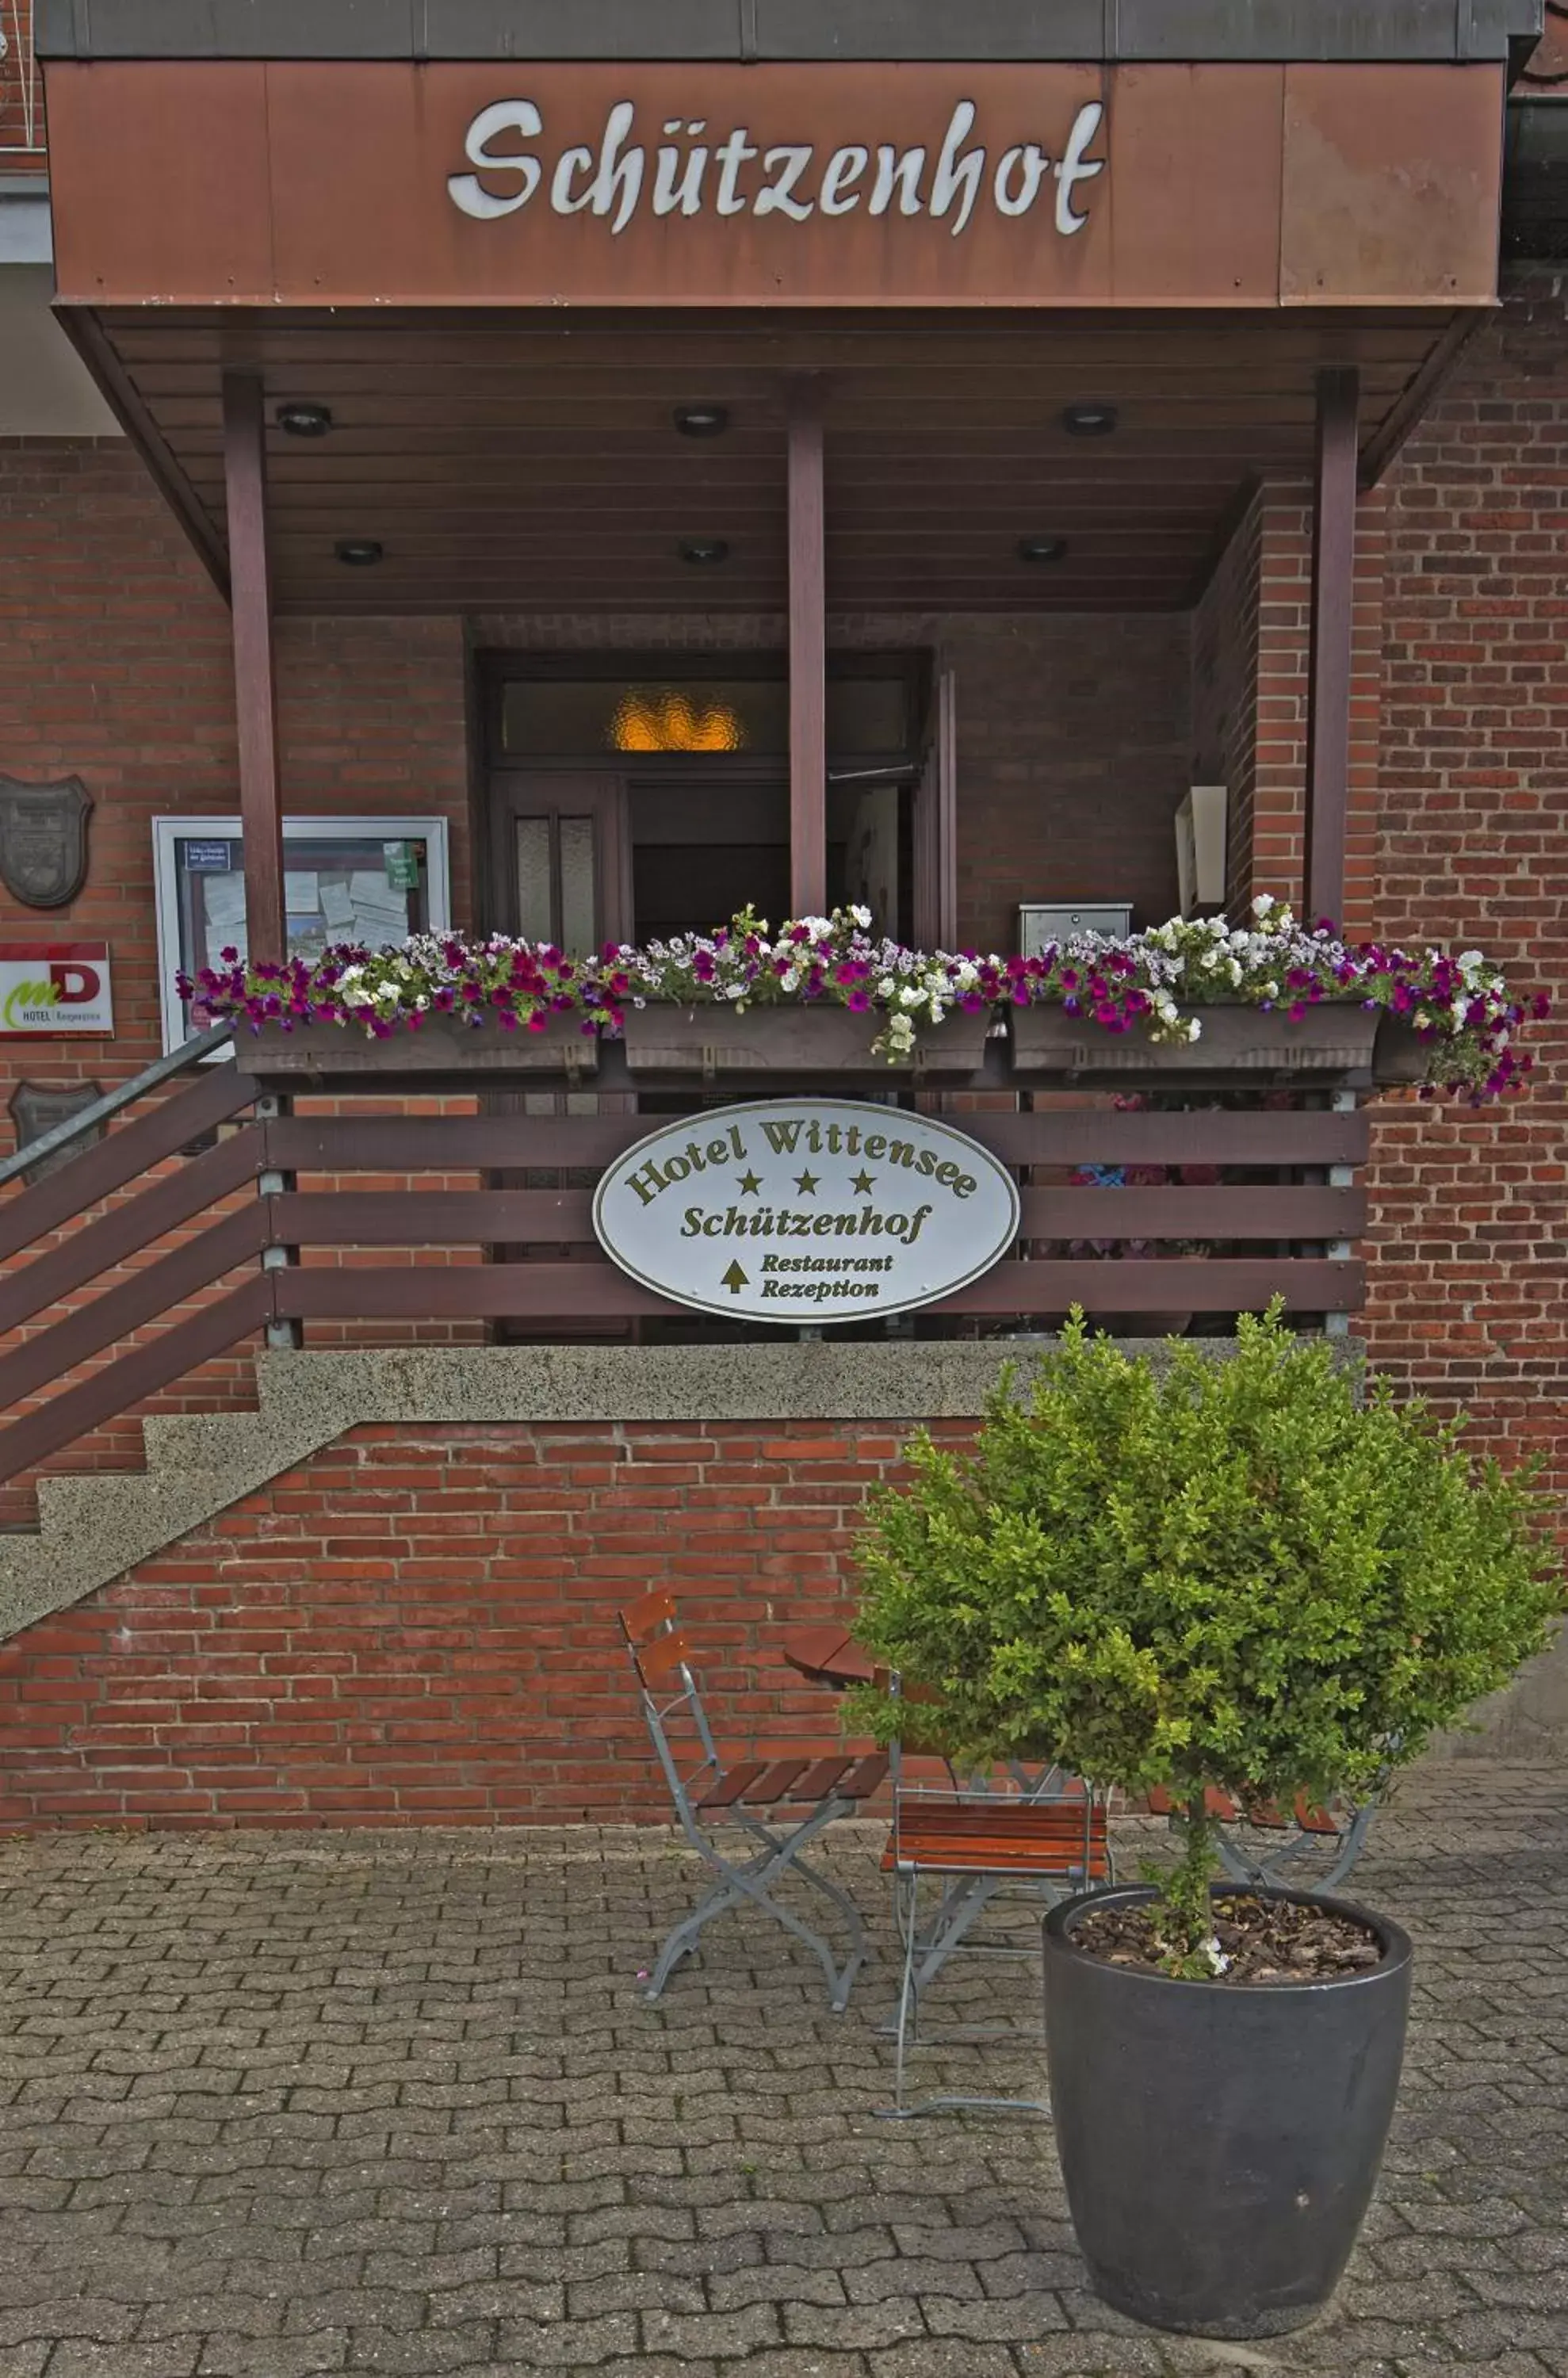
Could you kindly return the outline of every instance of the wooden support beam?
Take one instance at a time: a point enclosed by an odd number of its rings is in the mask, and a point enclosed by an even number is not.
[[[823,913],[826,904],[826,595],[823,404],[821,382],[809,377],[790,383],[788,411],[788,490],[791,909],[795,916]]]
[[[1343,919],[1350,755],[1359,375],[1355,367],[1334,367],[1318,373],[1308,707],[1305,882],[1308,921]]]
[[[286,937],[271,572],[267,540],[264,394],[260,378],[249,372],[224,372],[223,382],[223,434],[239,765],[240,805],[244,847],[248,955],[252,963],[280,961],[285,954]]]

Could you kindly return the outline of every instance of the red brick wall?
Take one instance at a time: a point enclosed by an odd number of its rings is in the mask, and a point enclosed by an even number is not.
[[[1381,931],[1482,947],[1557,1001],[1556,1020],[1531,1032],[1538,1065],[1527,1097],[1480,1111],[1391,1100],[1378,1114],[1369,1324],[1373,1360],[1394,1378],[1474,1410],[1478,1437],[1510,1453],[1538,1447],[1559,1491],[1568,1491],[1568,321],[1559,279],[1521,282],[1504,312],[1469,350],[1460,375],[1403,455],[1390,487],[1376,910]]]
[[[238,806],[229,613],[126,441],[0,441],[0,769],[29,781],[78,774],[94,800],[88,883],[71,907],[42,916],[0,893],[0,939],[66,933],[112,943],[117,1029],[113,1044],[7,1043],[0,1052],[0,1104],[20,1075],[55,1082],[127,1079],[160,1052],[151,819],[168,812],[235,814]],[[452,826],[453,907],[466,917],[470,885],[462,625],[447,619],[281,621],[277,638],[284,801],[290,811],[354,814],[399,810],[446,814]]]
[[[700,1657],[720,1743],[739,1753],[838,1742],[835,1702],[781,1663],[776,1639],[789,1623],[838,1615],[866,1492],[896,1471],[901,1434],[887,1424],[604,1425],[363,1428],[112,1586],[0,1648],[0,1827],[471,1822],[668,1814],[616,1626],[617,1607],[657,1586],[679,1598]]]

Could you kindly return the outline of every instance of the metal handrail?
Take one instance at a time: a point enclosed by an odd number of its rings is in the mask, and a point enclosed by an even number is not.
[[[87,1108],[55,1126],[0,1165],[0,1188],[109,1119],[145,1094],[196,1066],[234,1038],[232,1021],[216,1024],[155,1062],[132,1079],[107,1093]]]

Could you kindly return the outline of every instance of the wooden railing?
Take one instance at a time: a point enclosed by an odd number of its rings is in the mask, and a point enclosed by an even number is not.
[[[262,1329],[358,1323],[509,1322],[539,1336],[619,1323],[633,1335],[681,1311],[612,1266],[594,1240],[588,1187],[406,1187],[411,1175],[564,1173],[587,1182],[653,1126],[633,1111],[532,1114],[354,1113],[355,1091],[334,1087],[332,1112],[294,1113],[255,1076],[223,1064],[0,1207],[0,1261],[15,1257],[225,1125],[230,1131],[0,1279],[0,1330],[15,1331],[226,1204],[230,1209],[0,1354],[0,1404],[11,1410],[202,1295],[200,1306],[0,1427],[0,1482],[14,1477]],[[1369,1152],[1366,1114],[1332,1107],[1320,1100],[1280,1110],[1128,1111],[1087,1105],[1044,1111],[965,1111],[952,1119],[1019,1175],[1023,1220],[1017,1250],[974,1282],[924,1310],[922,1324],[1050,1327],[1075,1303],[1091,1314],[1236,1314],[1282,1295],[1292,1313],[1344,1318],[1364,1301],[1363,1268],[1350,1250],[1365,1228],[1365,1195],[1349,1178]],[[1158,1169],[1177,1176],[1151,1185],[1094,1186],[1038,1177],[1084,1167]],[[398,1185],[299,1190],[297,1177],[380,1176]],[[1061,1253],[1071,1243],[1140,1249],[1136,1261]],[[1183,1184],[1182,1167],[1243,1171],[1245,1182]],[[403,1250],[401,1263],[341,1262],[344,1250]],[[1200,1243],[1209,1253],[1144,1254],[1148,1243]],[[392,1084],[380,1077],[355,1087],[383,1104]],[[438,1250],[468,1250],[470,1261],[419,1260]]]

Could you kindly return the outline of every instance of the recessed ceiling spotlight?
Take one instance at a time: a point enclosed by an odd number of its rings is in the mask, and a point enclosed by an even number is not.
[[[1058,535],[1032,535],[1020,538],[1017,547],[1019,558],[1027,563],[1035,564],[1055,563],[1065,558],[1068,547],[1066,538]]]
[[[1080,402],[1066,406],[1061,416],[1063,427],[1070,435],[1081,438],[1094,438],[1113,434],[1118,426],[1118,409],[1115,404],[1104,402]]]
[[[701,566],[720,564],[728,558],[730,548],[727,540],[715,537],[689,537],[681,540],[678,546],[679,557],[688,564]]]
[[[298,402],[281,404],[277,409],[275,416],[278,425],[287,435],[306,438],[319,438],[328,434],[333,426],[333,414],[328,406],[314,402]]]
[[[334,546],[335,557],[342,563],[349,567],[365,568],[378,565],[383,558],[384,548],[380,542],[373,539],[344,539],[337,542]]]
[[[729,426],[730,415],[728,408],[718,404],[698,404],[677,408],[673,415],[674,425],[681,435],[694,438],[716,437],[722,434]]]

